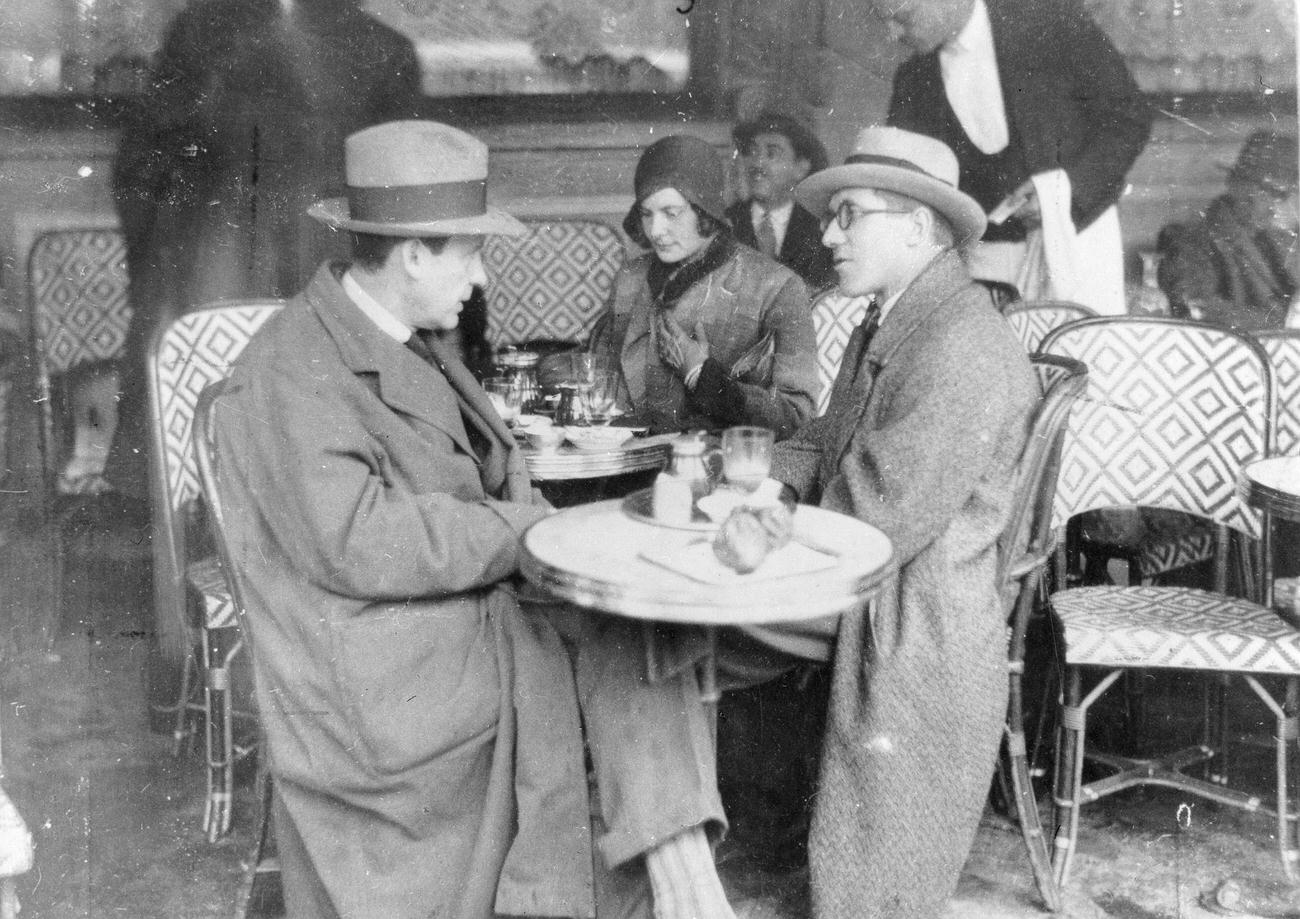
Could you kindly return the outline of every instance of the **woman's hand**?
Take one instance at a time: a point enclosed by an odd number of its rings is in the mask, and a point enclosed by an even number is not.
[[[691,378],[709,356],[709,345],[702,322],[696,322],[693,336],[688,334],[676,320],[665,312],[660,311],[654,318],[654,327],[656,344],[660,359],[674,370],[683,380]]]

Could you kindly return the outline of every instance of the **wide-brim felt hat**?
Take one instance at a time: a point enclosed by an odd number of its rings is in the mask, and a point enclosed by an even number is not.
[[[516,218],[487,204],[488,147],[472,135],[441,123],[423,120],[401,120],[369,127],[346,137],[344,150],[346,196],[318,201],[307,210],[311,217],[339,230],[386,236],[417,237],[443,237],[459,235],[519,235],[527,229]]]
[[[647,197],[665,188],[674,188],[689,202],[720,223],[726,225],[724,191],[726,182],[725,167],[717,151],[703,139],[689,135],[670,135],[659,140],[645,149],[638,161],[634,176],[635,201],[622,222],[624,230],[634,241],[642,242],[639,207]]]
[[[958,247],[981,239],[987,226],[987,218],[981,206],[970,196],[958,189],[959,167],[955,153],[944,143],[934,138],[893,127],[873,126],[860,131],[851,154],[843,165],[831,167],[809,176],[796,186],[795,194],[800,203],[816,216],[826,214],[832,196],[845,188],[865,188],[896,193],[926,204],[941,214],[952,227]]]

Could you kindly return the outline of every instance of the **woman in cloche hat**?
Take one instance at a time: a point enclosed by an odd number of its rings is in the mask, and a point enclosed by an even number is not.
[[[805,285],[795,274],[736,241],[724,217],[724,169],[718,154],[704,141],[684,134],[663,138],[644,150],[633,178],[636,200],[622,224],[630,238],[651,251],[628,261],[617,275],[612,296],[593,333],[589,349],[623,373],[622,403],[658,432],[748,424],[768,427],[784,438],[812,416],[817,390],[814,337]]]

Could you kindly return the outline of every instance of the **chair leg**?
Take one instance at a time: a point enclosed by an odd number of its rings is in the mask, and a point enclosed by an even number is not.
[[[193,651],[191,650],[184,656],[178,698],[174,709],[175,715],[173,730],[173,746],[172,753],[173,757],[179,756],[184,742],[192,733],[187,725],[190,706],[190,697],[193,691],[194,670]]]
[[[1283,712],[1278,718],[1276,748],[1278,793],[1277,797],[1278,843],[1284,870],[1289,881],[1293,883],[1300,881],[1300,840],[1297,822],[1300,818],[1294,811],[1294,800],[1290,793],[1292,785],[1288,760],[1288,748],[1300,739],[1300,680],[1293,677],[1287,679]]]
[[[204,630],[206,714],[207,729],[205,734],[207,790],[205,806],[204,826],[209,842],[214,842],[228,832],[231,824],[233,793],[233,724],[228,659],[228,655],[222,645],[224,636],[211,634],[219,630]]]
[[[1082,780],[1085,752],[1087,711],[1123,674],[1122,670],[1111,671],[1083,698],[1082,691],[1081,668],[1067,664],[1064,695],[1060,713],[1056,778],[1054,784],[1054,801],[1056,808],[1055,849],[1053,859],[1058,887],[1063,890],[1068,882],[1077,840],[1080,810],[1082,806]]]
[[[1026,758],[1025,736],[1022,732],[1009,729],[1006,736],[1007,762],[1005,769],[1009,776],[1012,788],[1011,795],[1037,888],[1048,909],[1054,913],[1062,908],[1061,893],[1054,874],[1047,840],[1044,834]]]

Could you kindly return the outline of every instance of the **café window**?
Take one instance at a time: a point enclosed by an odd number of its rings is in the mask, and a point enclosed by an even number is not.
[[[678,93],[687,89],[690,72],[690,24],[681,0],[363,0],[368,12],[413,40],[421,65],[425,93],[440,97],[565,95],[597,93]],[[160,48],[172,18],[185,6],[185,0],[23,0],[5,3],[5,27],[0,32],[0,95],[128,95],[144,87],[148,64]],[[313,0],[263,0],[290,8]]]

